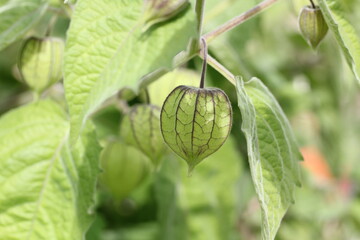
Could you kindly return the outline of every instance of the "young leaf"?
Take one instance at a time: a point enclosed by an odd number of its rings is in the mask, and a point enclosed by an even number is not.
[[[282,219],[290,205],[294,200],[293,193],[294,195],[295,185],[300,186],[299,166],[298,162],[301,158],[288,121],[281,108],[273,96],[266,87],[259,79],[254,78],[244,84],[243,80],[237,80],[237,84],[238,104],[241,111],[243,121],[242,128],[247,141],[250,166],[253,180],[262,211],[262,220],[263,224],[262,233],[262,239],[266,240],[270,240],[274,239]]]
[[[76,145],[71,148],[68,142],[69,125],[64,112],[57,104],[51,101],[40,101],[9,112],[0,119],[0,239],[72,239],[77,240],[82,238],[92,220],[90,208],[94,202],[95,179],[98,173],[98,160],[99,148],[94,134],[91,128],[85,128],[84,133]]]
[[[190,38],[197,36],[195,18],[192,8],[188,8],[176,18],[168,22],[156,25],[145,32],[142,31],[142,20],[143,0],[129,0],[119,1],[105,0],[93,1],[79,0],[68,32],[67,47],[65,55],[65,90],[71,116],[71,139],[75,141],[87,117],[106,99],[125,86],[137,90],[141,77],[160,68],[172,68],[172,58],[178,53],[186,48]]]
[[[42,16],[45,12],[48,5],[46,1],[42,0],[15,0],[11,1],[7,1],[5,5],[0,3],[0,50],[2,50],[13,42],[17,40],[29,30]]]
[[[343,13],[340,6],[339,0],[318,0],[319,6],[330,29],[333,33],[345,56],[348,63],[356,77],[360,83],[360,39],[356,32],[354,27],[344,18]]]

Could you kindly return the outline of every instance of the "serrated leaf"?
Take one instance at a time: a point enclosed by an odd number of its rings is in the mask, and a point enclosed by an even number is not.
[[[298,148],[287,119],[281,108],[274,97],[266,87],[259,79],[254,78],[245,83],[241,80],[237,80],[237,84],[238,104],[241,111],[242,119],[242,130],[245,134],[247,142],[249,159],[252,176],[255,187],[262,210],[262,239],[266,240],[270,240],[274,239],[282,219],[290,205],[294,200],[294,195],[295,186],[300,184],[300,179],[299,166],[298,162],[301,158]]]
[[[71,139],[75,141],[87,117],[106,99],[123,87],[129,87],[136,90],[139,85],[139,79],[145,75],[160,68],[171,68],[173,56],[186,48],[190,38],[197,36],[195,24],[195,15],[190,7],[177,18],[166,23],[157,25],[145,32],[142,31],[142,0],[127,0],[119,1],[103,0],[93,1],[79,0],[68,32],[67,47],[65,57],[65,84],[66,96],[71,116]]]
[[[350,67],[355,75],[356,79],[360,82],[360,38],[357,34],[354,27],[351,24],[344,16],[340,6],[340,2],[337,0],[318,0],[319,6],[330,29],[333,33],[344,54],[347,61]]]
[[[9,112],[0,119],[0,235],[0,239],[71,239],[77,240],[82,239],[92,220],[90,208],[94,202],[95,179],[98,173],[98,158],[99,150],[94,133],[91,128],[87,128],[77,144],[70,149],[68,138],[69,126],[64,111],[55,103],[51,101],[40,101]]]
[[[42,16],[45,12],[48,5],[46,1],[42,0],[11,0],[13,1],[8,1],[4,4],[0,5],[0,51],[6,47],[13,42],[17,40],[25,34]]]

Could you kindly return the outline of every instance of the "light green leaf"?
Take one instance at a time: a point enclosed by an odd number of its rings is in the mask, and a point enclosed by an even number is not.
[[[160,107],[162,106],[166,98],[171,92],[173,90],[177,87],[181,85],[192,86],[199,86],[200,82],[200,74],[194,71],[186,69],[178,69],[173,71],[166,74],[159,79],[152,83],[148,86],[148,90],[150,101],[151,103]]]
[[[45,0],[10,0],[0,5],[0,50],[1,50],[24,35],[42,16],[45,12],[48,5]]]
[[[360,83],[360,39],[356,32],[354,27],[351,24],[344,16],[340,6],[339,0],[318,0],[319,6],[330,29],[333,33],[345,56],[348,63],[356,77]]]
[[[117,92],[121,87],[129,87],[136,90],[139,86],[139,79],[160,68],[171,68],[174,56],[181,51],[186,49],[190,39],[197,36],[194,11],[189,7],[176,18],[168,22],[156,25],[145,32],[142,31],[142,18],[143,0],[124,0],[120,1],[104,0],[93,1],[79,0],[68,32],[67,47],[65,55],[65,90],[71,116],[71,139],[75,141],[88,116],[106,99]]]
[[[254,78],[245,84],[242,80],[237,80],[237,85],[238,103],[241,113],[243,122],[242,129],[245,135],[247,141],[250,166],[253,180],[262,211],[262,239],[266,240],[270,240],[274,239],[282,219],[290,205],[294,200],[294,195],[295,185],[300,186],[300,179],[299,166],[298,162],[301,158],[298,148],[288,121],[281,108],[274,97],[263,83],[258,79]]]
[[[69,126],[64,111],[55,103],[50,101],[40,101],[9,112],[0,119],[0,235],[0,239],[37,239],[72,239],[77,240],[82,239],[92,220],[90,208],[94,201],[95,180],[98,173],[98,158],[99,150],[93,130],[87,127],[85,133],[71,150],[68,141]]]

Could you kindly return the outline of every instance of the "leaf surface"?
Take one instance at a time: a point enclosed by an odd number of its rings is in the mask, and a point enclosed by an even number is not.
[[[356,78],[360,83],[360,38],[355,29],[351,24],[344,16],[344,13],[341,9],[339,0],[318,0],[319,6],[330,29],[334,35],[344,54],[346,59]]]
[[[48,5],[45,0],[13,0],[11,1],[0,2],[0,50],[2,50],[13,42],[17,40],[21,37],[41,18],[45,11]]]
[[[274,239],[282,219],[290,205],[294,200],[294,191],[296,185],[300,186],[299,160],[301,156],[287,119],[281,108],[274,97],[266,87],[259,79],[254,78],[245,84],[242,80],[237,80],[237,85],[238,103],[243,120],[242,129],[247,140],[249,161],[253,180],[262,211],[262,239],[266,240],[270,240]]]
[[[66,95],[71,117],[71,139],[75,141],[88,116],[105,100],[114,94],[122,87],[127,87],[137,90],[139,86],[139,79],[152,72],[159,69],[170,69],[172,65],[172,60],[176,54],[187,48],[190,39],[197,37],[194,11],[189,7],[169,22],[155,25],[147,31],[143,32],[142,16],[143,0],[124,0],[120,1],[104,0],[93,1],[79,0],[68,32],[67,47],[65,55],[65,85]]]
[[[82,238],[92,220],[91,210],[94,200],[95,181],[98,173],[98,158],[99,150],[94,133],[90,128],[86,128],[78,143],[70,149],[68,142],[69,125],[64,112],[57,104],[51,101],[41,101],[17,109],[6,114],[0,120],[0,239],[37,239],[70,239],[78,240]]]

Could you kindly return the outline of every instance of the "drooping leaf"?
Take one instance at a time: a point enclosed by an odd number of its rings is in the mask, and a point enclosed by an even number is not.
[[[0,239],[72,239],[77,240],[82,238],[92,220],[91,207],[94,202],[94,194],[96,177],[98,173],[98,158],[99,150],[94,133],[90,126],[86,128],[76,145],[71,148],[68,142],[69,126],[65,113],[57,104],[51,101],[40,101],[12,111],[3,116],[0,121]]]
[[[237,80],[237,85],[238,103],[241,113],[243,122],[242,129],[245,135],[247,141],[250,166],[253,180],[262,211],[262,239],[266,240],[270,240],[274,239],[282,219],[290,205],[294,200],[294,195],[295,186],[300,184],[299,166],[298,162],[301,158],[298,148],[288,121],[281,108],[274,97],[266,87],[259,79],[254,78],[245,84],[242,80]]]
[[[186,49],[190,39],[197,36],[195,20],[195,14],[190,6],[176,18],[168,22],[156,25],[145,32],[142,31],[142,0],[127,0],[119,1],[103,0],[93,1],[79,0],[68,32],[67,47],[65,55],[65,89],[71,117],[71,139],[75,141],[88,116],[106,99],[125,86],[137,90],[141,77],[160,68],[171,68],[174,56],[181,51]]]
[[[11,1],[5,1],[2,5],[0,2],[0,50],[1,50],[24,35],[42,16],[45,12],[48,5],[45,0],[13,0]]]
[[[334,35],[343,52],[348,63],[358,81],[360,82],[360,38],[357,34],[355,29],[348,20],[344,17],[344,13],[341,9],[339,0],[318,0],[319,6],[330,29]]]

